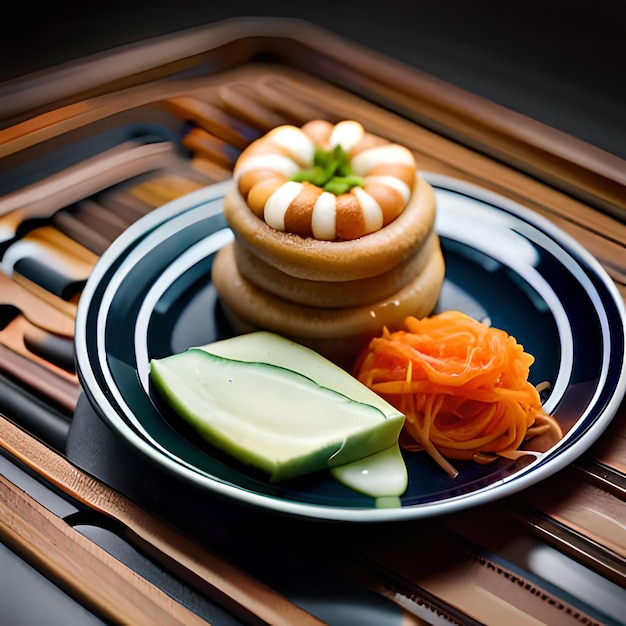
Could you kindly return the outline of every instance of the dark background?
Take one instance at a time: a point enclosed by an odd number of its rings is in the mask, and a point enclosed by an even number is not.
[[[447,80],[470,91],[525,114],[626,158],[626,3],[621,0],[579,1],[550,0],[502,1],[434,0],[354,2],[251,0],[175,0],[87,2],[77,3],[49,2],[42,6],[13,0],[3,5],[4,18],[0,27],[0,82],[32,72],[148,38],[234,17],[273,16],[301,18]]]

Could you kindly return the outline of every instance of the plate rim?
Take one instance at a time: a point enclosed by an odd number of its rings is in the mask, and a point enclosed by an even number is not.
[[[183,464],[172,458],[164,458],[159,450],[134,433],[122,432],[115,420],[111,419],[102,403],[109,402],[92,373],[87,348],[86,328],[92,300],[101,282],[119,259],[152,231],[159,228],[176,216],[213,201],[220,201],[232,184],[231,179],[200,189],[159,207],[130,226],[104,253],[96,264],[85,285],[77,308],[75,342],[77,370],[82,387],[97,415],[121,437],[159,466],[195,485],[216,495],[274,512],[310,519],[358,522],[413,520],[457,511],[464,508],[477,506],[494,500],[504,481],[499,480],[475,491],[443,500],[389,509],[341,507],[308,503],[282,499],[271,495],[248,491],[226,483],[218,477],[209,478],[188,463]],[[623,301],[615,284],[600,263],[582,244],[545,217],[533,210],[499,194],[473,184],[441,174],[423,172],[421,176],[433,186],[465,195],[508,212],[542,231],[579,264],[584,263],[601,283],[612,300],[621,321],[622,345],[626,345],[626,315]],[[508,481],[505,495],[511,495],[550,476],[573,461],[597,440],[606,429],[615,415],[626,391],[626,361],[623,361],[615,390],[606,406],[592,423],[592,433],[583,434],[564,450],[560,450],[545,463]]]

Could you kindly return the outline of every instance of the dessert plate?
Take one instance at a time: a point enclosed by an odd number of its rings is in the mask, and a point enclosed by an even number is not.
[[[502,498],[540,481],[577,459],[601,434],[615,414],[626,390],[625,316],[622,298],[600,264],[573,239],[537,214],[505,198],[455,179],[425,174],[436,193],[438,205],[437,228],[446,258],[446,278],[436,310],[457,309],[509,332],[537,359],[531,370],[531,382],[546,387],[543,397],[545,410],[557,418],[565,436],[516,461],[502,459],[488,465],[454,462],[460,474],[452,480],[424,453],[406,453],[410,485],[397,506],[379,509],[375,500],[341,486],[326,472],[275,485],[209,446],[176,417],[162,409],[149,383],[149,360],[229,336],[210,277],[213,254],[233,238],[222,215],[222,198],[231,182],[222,183],[191,193],[145,216],[126,230],[100,258],[87,282],[78,307],[75,338],[78,373],[88,399],[101,419],[120,437],[161,468],[205,492],[275,512],[313,519],[364,522],[414,519],[451,512]]]

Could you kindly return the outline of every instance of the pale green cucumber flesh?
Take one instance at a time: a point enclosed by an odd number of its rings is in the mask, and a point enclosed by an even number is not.
[[[401,415],[397,409],[345,371],[313,350],[273,333],[265,331],[259,331],[211,343],[197,348],[219,356],[235,360],[273,364],[287,369],[296,371],[325,387],[343,394],[354,400],[377,407],[388,417],[397,417]]]
[[[360,383],[339,368],[331,367],[333,375],[325,381],[334,384],[332,388],[325,387],[306,375],[273,363],[238,361],[209,353],[210,346],[190,350],[151,362],[151,380],[165,400],[208,441],[233,457],[268,474],[273,482],[348,463],[383,450],[396,442],[405,417],[384,402],[364,403],[361,396],[370,397],[359,389]],[[271,348],[274,361],[283,362],[294,356],[302,357],[302,347],[267,333],[265,337],[250,337],[252,343]],[[302,360],[313,359],[314,368],[300,368],[301,360],[297,358],[292,366],[323,379],[318,370],[324,370],[316,359],[307,354]],[[356,399],[336,390],[354,387],[345,377],[356,381],[357,387]],[[323,364],[333,365],[321,357]],[[234,354],[241,346],[235,345]]]

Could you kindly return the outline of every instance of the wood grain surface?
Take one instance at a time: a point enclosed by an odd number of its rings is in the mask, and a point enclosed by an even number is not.
[[[59,455],[0,415],[0,447],[32,469],[47,482],[89,508],[113,519],[123,525],[132,544],[162,564],[168,569],[248,623],[284,625],[301,624],[318,624],[322,622],[251,576],[240,570],[195,540],[190,538],[93,477],[86,474]],[[75,535],[64,529],[62,522],[47,513],[45,525],[27,515],[27,532],[39,532],[37,550],[45,551],[45,541],[58,542],[57,535],[61,532],[75,541]],[[3,530],[8,535],[11,524],[21,527],[17,522],[22,515],[39,508],[25,497],[17,498],[15,490],[7,484],[5,509],[13,511],[6,521],[7,527]],[[134,612],[127,612],[126,605],[117,603],[117,621],[135,621]],[[81,588],[83,595],[98,606],[101,600],[90,584]],[[120,578],[129,577],[134,580],[135,574],[115,565],[113,575]],[[48,560],[51,568],[59,561],[62,555],[51,552]],[[81,563],[82,554],[67,556],[68,564],[75,558],[74,567]],[[148,624],[161,623],[148,613]],[[19,535],[11,539],[14,544],[20,544]]]
[[[0,160],[6,168],[16,167],[47,142],[70,143],[82,136],[111,128],[114,120],[136,123],[155,120],[167,127],[169,141],[137,147],[125,144],[94,159],[87,159],[0,199],[0,221],[14,237],[30,218],[51,220],[45,231],[21,233],[14,245],[30,241],[68,261],[68,280],[84,280],[98,258],[119,232],[148,212],[203,185],[229,179],[237,154],[256,138],[278,124],[300,125],[314,118],[358,120],[372,132],[409,147],[423,172],[451,176],[495,193],[536,212],[582,245],[597,259],[615,285],[618,298],[626,299],[626,160],[429,76],[303,24],[287,37],[272,25],[244,22],[219,29],[205,28],[173,40],[152,42],[79,65],[72,76],[51,73],[49,82],[19,83],[0,109]],[[85,504],[124,523],[134,541],[178,575],[242,615],[270,623],[319,623],[316,619],[121,496],[2,418],[0,422],[0,445],[38,473]],[[569,469],[516,497],[502,519],[514,514],[547,542],[618,584],[626,582],[626,543],[624,535],[626,405],[623,401],[605,435]],[[116,585],[125,577],[154,617],[159,610],[185,622],[185,615],[127,572],[78,540],[5,480],[0,485],[2,512],[21,530],[16,534],[3,524],[4,536],[100,609],[117,594]],[[11,278],[0,273],[0,303],[14,307],[30,323],[72,337],[76,297],[62,299],[34,277],[15,272]],[[495,586],[491,603],[481,606],[475,589],[456,585],[470,569],[478,587],[482,574],[476,562],[454,562],[448,572],[438,577],[419,571],[420,579],[429,592],[477,619],[493,620]],[[24,353],[6,359],[5,368],[27,387],[35,387],[44,403],[75,402],[71,390],[50,389],[54,368],[35,357],[18,372]],[[47,539],[94,556],[94,568],[109,568],[107,588],[95,591],[90,576],[81,585],[61,553],[41,556]],[[498,616],[517,617],[525,610],[521,598],[501,607]],[[551,608],[530,603],[526,617],[552,619]],[[17,115],[13,107],[19,94],[30,93],[33,108]],[[375,567],[401,570],[393,555],[380,553]],[[114,616],[136,615],[123,597]],[[37,367],[46,367],[47,374],[33,386]],[[190,76],[199,66],[213,71]],[[16,339],[12,325],[4,335]],[[2,349],[19,352],[5,342]]]

